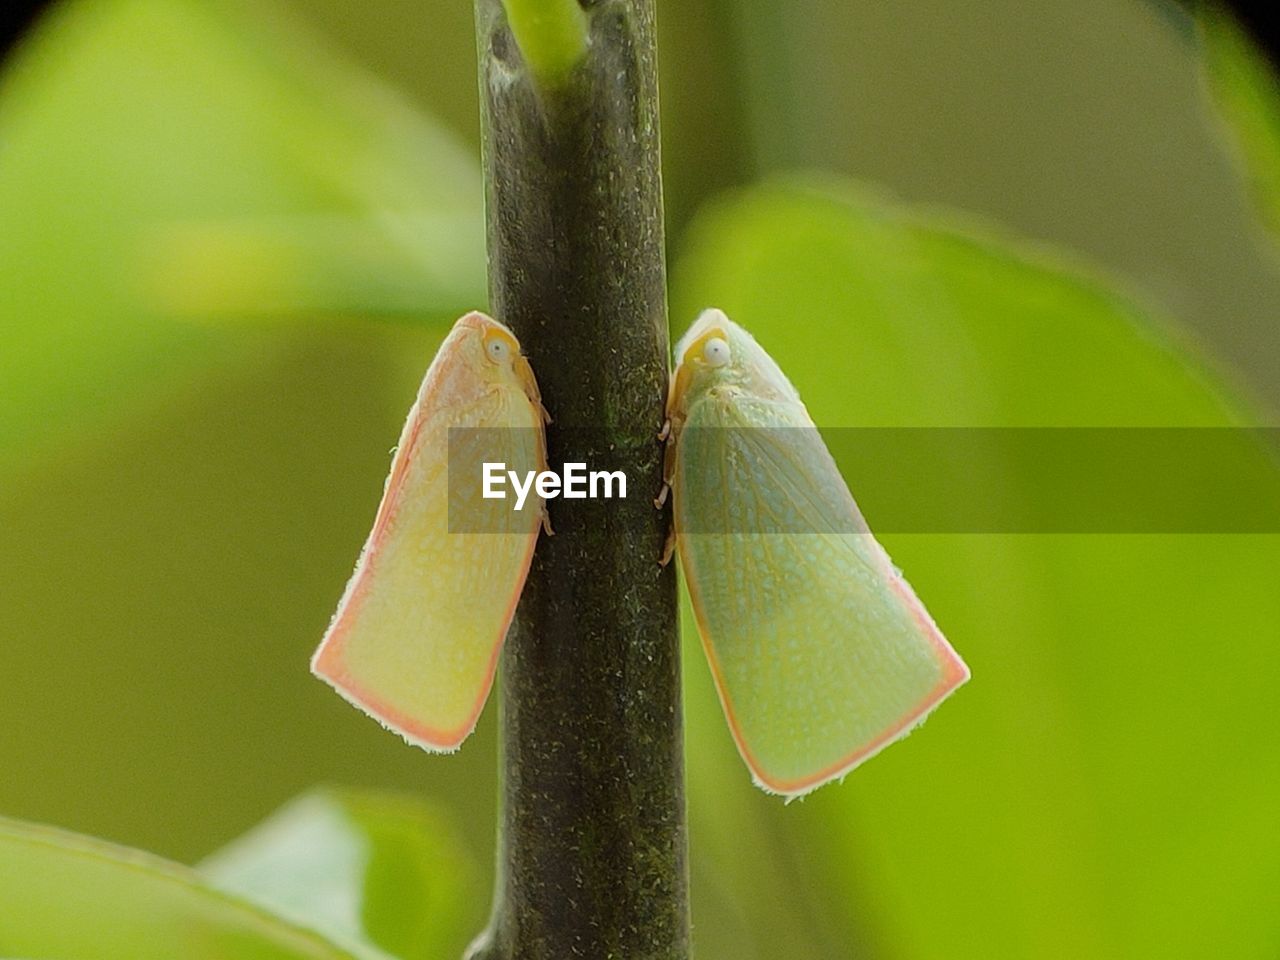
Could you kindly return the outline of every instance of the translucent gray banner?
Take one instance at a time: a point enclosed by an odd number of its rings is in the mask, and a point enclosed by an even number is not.
[[[1280,533],[1280,428],[836,428],[828,429],[687,427],[679,438],[682,531],[689,533],[771,533],[862,532],[857,511],[850,509],[842,488],[847,484],[870,528],[877,533]],[[503,481],[506,499],[482,498],[483,463],[505,463],[511,451],[529,450],[531,431],[450,430],[450,531],[495,533],[510,529],[507,512],[515,508],[516,490],[510,477]],[[636,463],[635,450],[623,450],[604,430],[580,429],[551,432],[551,468],[557,475],[557,497],[547,500],[551,515],[576,509],[585,499],[608,503],[598,482],[592,498],[590,474],[626,474],[625,465]],[[635,476],[625,475],[626,500],[652,500],[659,491]],[[570,471],[571,497],[565,498],[565,461],[583,465]],[[844,484],[831,472],[826,450],[837,466]],[[531,487],[525,509],[537,508]],[[507,463],[520,474],[530,467]],[[612,500],[620,500],[615,476]]]

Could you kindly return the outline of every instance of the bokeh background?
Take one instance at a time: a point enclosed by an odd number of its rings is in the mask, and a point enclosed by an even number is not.
[[[49,9],[0,74],[0,815],[52,823],[195,863],[318,782],[397,789],[423,800],[468,853],[448,957],[482,924],[489,898],[497,768],[492,705],[460,754],[436,759],[406,746],[339,700],[305,669],[365,537],[404,412],[450,319],[485,300],[474,42],[467,0],[272,0],[64,0]],[[673,336],[710,302],[726,308],[778,357],[822,425],[1118,426],[1272,424],[1280,393],[1280,258],[1267,207],[1266,122],[1280,113],[1247,85],[1262,64],[1229,60],[1236,38],[1223,23],[1217,48],[1183,8],[1142,0],[915,2],[660,0],[661,83]],[[1279,538],[1259,536],[896,535],[884,539],[975,675],[922,731],[840,784],[788,807],[753,790],[720,718],[693,630],[685,630],[695,939],[701,957],[1270,957],[1280,956]],[[1035,496],[983,461],[995,497]]]

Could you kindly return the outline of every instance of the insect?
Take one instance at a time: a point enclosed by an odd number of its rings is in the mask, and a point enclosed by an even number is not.
[[[473,311],[457,321],[429,367],[403,429],[373,526],[332,622],[311,662],[312,671],[355,705],[409,741],[431,751],[454,751],[473,729],[491,687],[499,653],[527,575],[540,528],[551,532],[544,503],[535,494],[517,511],[507,502],[480,499],[480,461],[500,461],[526,472],[546,469],[544,424],[549,422],[533,373],[513,333],[493,318]],[[466,481],[449,485],[450,470],[474,472]],[[450,531],[451,516],[468,518],[466,529]]]
[[[796,390],[753,338],[718,309],[705,310],[679,344],[662,439],[667,440],[665,480],[657,505],[672,494],[674,525],[663,563],[678,549],[702,642],[734,740],[757,785],[769,792],[798,797],[845,773],[917,727],[931,710],[969,677],[969,671],[869,530]]]

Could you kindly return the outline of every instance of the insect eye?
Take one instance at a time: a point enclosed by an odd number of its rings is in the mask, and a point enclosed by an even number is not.
[[[486,352],[490,360],[496,363],[505,363],[509,361],[511,357],[511,351],[509,345],[501,338],[496,337],[487,340],[485,346]]]
[[[723,338],[713,337],[704,344],[702,353],[704,362],[710,367],[721,367],[728,363],[730,358],[730,349],[728,344]]]

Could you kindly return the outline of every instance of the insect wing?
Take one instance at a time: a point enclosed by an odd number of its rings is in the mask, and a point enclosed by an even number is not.
[[[796,797],[840,776],[914,729],[943,698],[968,678],[968,671],[866,526],[828,450],[798,399],[788,401],[789,386],[765,400],[734,390],[706,396],[692,406],[678,441],[673,486],[678,551],[702,640],[734,739],[757,784],[770,792]]]
[[[433,361],[402,434],[374,526],[334,618],[312,662],[313,671],[354,704],[409,741],[432,751],[452,751],[471,733],[492,685],[498,655],[528,571],[541,522],[541,502],[533,493],[518,512],[512,500],[482,499],[481,461],[499,462],[522,475],[543,468],[541,409],[513,378],[495,383],[483,380],[474,368],[479,354],[467,340],[479,334],[460,321]],[[475,478],[449,486],[449,469],[466,471]],[[451,529],[461,517],[468,521],[463,530]]]

